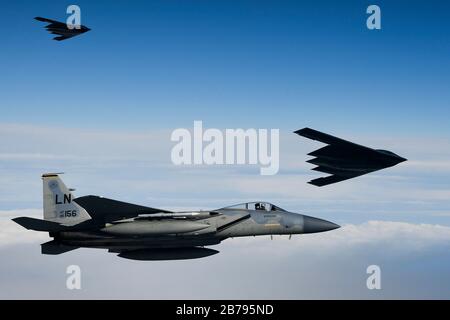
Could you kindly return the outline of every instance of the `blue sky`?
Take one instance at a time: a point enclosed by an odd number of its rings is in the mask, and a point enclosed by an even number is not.
[[[2,3],[0,69],[0,253],[4,258],[0,271],[0,298],[408,298],[449,298],[450,287],[448,249],[450,245],[450,89],[450,30],[448,1],[310,1],[76,1],[82,11],[82,22],[93,31],[63,42],[53,41],[35,15],[65,21],[65,8],[73,2],[55,1],[14,1]],[[42,172],[61,172],[67,185],[77,189],[76,196],[95,194],[150,206],[172,209],[213,209],[240,202],[262,200],[273,202],[284,208],[334,221],[344,227],[332,232],[271,241],[264,238],[228,240],[217,248],[222,253],[204,260],[152,264],[154,273],[148,274],[148,264],[126,262],[104,252],[82,249],[51,258],[39,254],[39,244],[48,240],[48,236],[24,230],[10,221],[14,216],[42,217]],[[194,120],[202,120],[205,128],[280,128],[280,174],[260,177],[258,166],[222,166],[177,167],[170,162],[170,132],[179,127],[192,129]],[[391,168],[321,189],[305,183],[321,174],[311,171],[306,154],[322,145],[296,136],[291,132],[307,125],[365,145],[394,151],[409,161]],[[65,265],[80,263],[88,279],[83,292],[68,292],[65,288]],[[366,268],[370,264],[380,264],[385,277],[383,290],[376,293],[365,289]],[[366,28],[367,5],[379,4],[382,16],[382,30],[371,31]],[[126,280],[110,281],[125,268],[131,272]],[[186,288],[197,288],[199,278],[207,283],[199,291]],[[108,272],[99,272],[97,265],[109,265]],[[167,284],[165,274],[171,274],[169,290],[162,290]],[[260,278],[268,279],[261,288]]]
[[[382,31],[370,31],[365,27],[367,1],[326,2],[270,1],[77,1],[82,10],[82,22],[93,29],[87,35],[64,42],[50,41],[50,35],[43,30],[43,24],[32,19],[36,14],[65,21],[65,9],[69,2],[53,1],[14,1],[2,5],[4,15],[0,32],[4,48],[1,53],[2,121],[47,124],[63,124],[70,127],[144,129],[186,126],[196,119],[201,119],[216,127],[275,127],[291,131],[305,125],[323,128],[407,135],[421,131],[423,135],[437,136],[450,133],[447,123],[450,79],[448,5],[446,1],[396,1],[378,2],[382,10]]]

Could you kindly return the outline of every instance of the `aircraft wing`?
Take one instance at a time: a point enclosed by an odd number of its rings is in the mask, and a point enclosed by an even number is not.
[[[329,176],[325,177],[317,178],[310,181],[308,183],[319,187],[335,183],[353,178],[370,172],[368,171],[363,173],[357,174],[348,174],[350,173],[342,174],[337,174],[335,173]],[[324,170],[322,171],[329,170],[324,167],[316,167],[311,170],[320,171]]]
[[[46,18],[40,17],[35,17],[35,20],[48,23],[50,24],[46,27],[59,28],[67,28],[66,24],[61,22]]]
[[[323,186],[346,180],[395,165],[407,160],[389,151],[383,150],[377,150],[348,141],[310,128],[303,128],[294,132],[298,135],[327,144],[326,146],[307,154],[316,158],[306,161],[317,166],[311,170],[330,174],[330,176],[314,179],[308,183],[317,186]]]
[[[39,21],[49,23],[49,24],[45,27],[50,34],[59,35],[53,39],[59,41],[67,39],[73,36],[68,34],[68,29],[66,24],[64,23],[49,19],[40,17],[36,17],[35,19]]]
[[[353,148],[353,150],[362,152],[367,151],[374,151],[373,149],[351,142],[331,135],[309,128],[304,128],[294,132],[299,135],[310,139],[319,141],[329,145],[338,146],[345,148]]]
[[[106,223],[123,219],[132,218],[142,214],[168,213],[172,213],[171,211],[143,206],[119,201],[91,195],[89,196],[85,196],[74,199],[75,202],[85,209],[94,220],[100,220]]]

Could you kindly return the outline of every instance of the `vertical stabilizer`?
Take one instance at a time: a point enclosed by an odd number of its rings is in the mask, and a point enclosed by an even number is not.
[[[73,201],[74,197],[70,189],[69,190],[56,172],[42,175],[43,183],[43,195],[44,217],[45,220],[56,222],[68,226],[72,226],[87,220],[92,219],[85,209]]]

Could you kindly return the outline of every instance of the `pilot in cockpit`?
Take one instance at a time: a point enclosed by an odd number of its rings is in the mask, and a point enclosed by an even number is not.
[[[255,206],[255,210],[266,210],[265,205],[264,203],[256,203]]]

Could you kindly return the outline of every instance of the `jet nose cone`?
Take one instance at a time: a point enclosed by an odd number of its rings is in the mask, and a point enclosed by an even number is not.
[[[306,216],[304,216],[303,231],[303,233],[315,233],[328,231],[340,228],[340,226],[336,224],[329,221],[317,218]]]
[[[398,164],[399,163],[407,161],[407,159],[400,156],[398,156],[398,162],[399,160]]]
[[[407,159],[398,155],[394,153],[392,153],[392,157],[391,157],[392,159],[396,164],[407,161]]]

